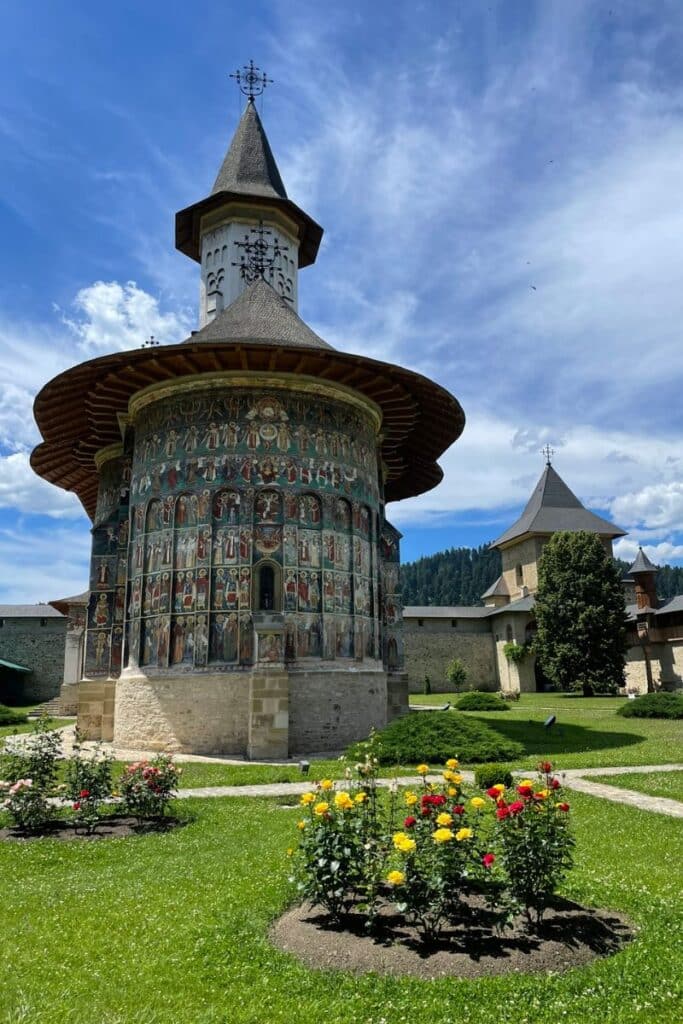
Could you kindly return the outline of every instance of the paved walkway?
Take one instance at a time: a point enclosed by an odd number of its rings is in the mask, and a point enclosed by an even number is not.
[[[557,773],[567,788],[598,797],[675,817],[683,818],[683,802],[649,795],[619,788],[602,783],[591,782],[587,775],[612,775],[683,770],[683,764],[667,764],[667,765],[572,769]],[[278,798],[297,797],[312,788],[313,782],[303,782],[254,785],[192,788],[178,791],[179,798],[205,797],[274,797]],[[416,779],[413,775],[390,779],[379,779],[378,784],[386,789],[392,786],[416,786]],[[473,772],[461,771],[464,781],[472,782],[474,778]],[[429,781],[439,782],[439,776],[428,776]],[[514,773],[518,778],[530,773],[519,771]]]
[[[591,776],[604,776],[640,773],[682,771],[683,764],[673,764],[566,769],[558,769],[557,774],[567,788],[612,801],[683,819],[683,802],[642,793],[591,781]],[[247,797],[273,797],[278,798],[297,797],[314,787],[313,780],[293,783],[201,787],[178,790],[178,798]],[[245,761],[239,758],[227,758],[177,753],[173,757],[178,762],[197,762],[239,766],[262,764],[274,767],[295,765],[296,761],[266,762]],[[102,744],[116,759],[128,761],[154,757],[157,752],[147,751],[118,750],[110,744]],[[418,783],[415,775],[378,780],[380,786],[387,788],[398,785],[415,787]],[[63,749],[66,756],[71,753],[75,726],[68,726],[59,730],[63,737]],[[474,773],[463,769],[461,773],[466,782],[473,783]],[[512,773],[518,778],[531,773],[527,770]],[[428,781],[439,782],[440,776],[428,776]],[[97,744],[87,743],[83,746],[94,748]],[[308,760],[313,760],[316,756],[311,754]]]

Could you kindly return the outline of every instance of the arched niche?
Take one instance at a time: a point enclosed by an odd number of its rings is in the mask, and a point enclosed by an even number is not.
[[[262,559],[253,567],[253,612],[282,612],[282,568],[278,563],[270,559]]]

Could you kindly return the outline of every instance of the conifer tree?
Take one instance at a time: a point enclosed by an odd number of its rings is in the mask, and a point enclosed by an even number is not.
[[[562,690],[582,689],[585,694],[614,692],[624,684],[624,667],[626,647],[626,617],[623,588],[618,569],[595,534],[580,532],[556,532],[546,545],[539,564],[539,579],[534,608],[537,628],[533,649],[547,678]]]

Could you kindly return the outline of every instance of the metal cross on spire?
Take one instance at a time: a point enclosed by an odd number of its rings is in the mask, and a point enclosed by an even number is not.
[[[250,102],[253,102],[256,96],[261,95],[267,86],[273,82],[251,59],[249,63],[228,76],[234,79],[242,94],[246,96]]]
[[[555,450],[548,444],[546,444],[541,451],[541,454],[545,457],[547,466],[551,466],[551,461],[552,457],[555,453]]]
[[[279,264],[280,258],[288,253],[288,247],[282,246],[276,236],[259,221],[258,226],[245,233],[243,240],[234,243],[239,250],[239,260],[233,261],[232,265],[239,268],[242,279],[250,284],[261,278],[269,281],[289,302],[293,301],[290,282],[285,277]]]

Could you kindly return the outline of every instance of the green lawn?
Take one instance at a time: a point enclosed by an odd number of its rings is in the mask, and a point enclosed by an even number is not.
[[[31,732],[35,726],[35,720],[24,724],[4,726],[0,727],[0,740],[7,736],[23,733]],[[55,729],[72,724],[75,720],[71,718],[48,718],[47,723],[48,729]],[[16,709],[19,710],[31,710],[33,706],[28,709]]]
[[[275,810],[276,803],[264,800],[191,800],[180,809],[196,819],[175,833],[96,843],[59,843],[51,840],[0,845],[1,960],[0,1019],[4,1024],[289,1024],[423,1024],[447,1024],[464,1019],[470,1024],[595,1024],[669,1024],[683,1015],[683,894],[671,860],[683,840],[683,822],[576,794],[571,799],[576,820],[577,867],[565,892],[578,900],[627,912],[640,928],[637,940],[615,957],[560,975],[517,976],[469,982],[447,979],[431,982],[309,971],[292,958],[269,947],[267,927],[291,900],[284,849],[294,840],[297,811]]]
[[[679,771],[625,774],[617,776],[591,776],[591,780],[657,797],[663,797],[683,802],[683,770]]]
[[[534,766],[540,757],[551,757],[558,768],[567,768],[674,763],[683,762],[683,727],[681,721],[649,719],[623,719],[615,713],[622,703],[622,699],[569,697],[561,694],[524,694],[519,702],[512,702],[508,712],[463,712],[469,716],[477,717],[507,737],[523,744],[528,756],[516,763],[521,768]],[[437,696],[411,695],[411,703],[438,703],[457,699],[455,693]],[[543,723],[551,715],[555,715],[558,722],[550,729],[545,729]]]

